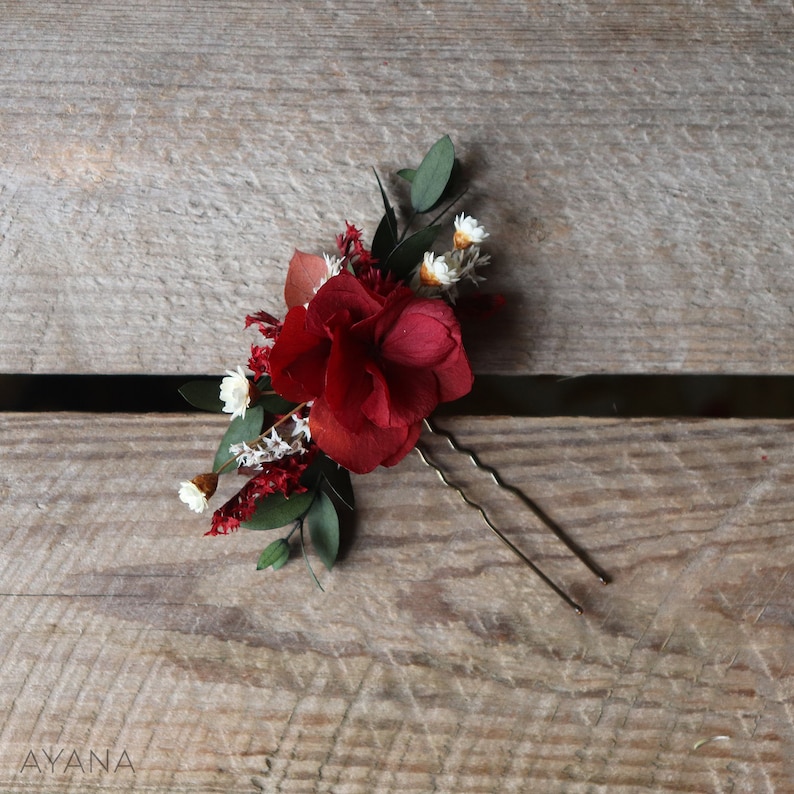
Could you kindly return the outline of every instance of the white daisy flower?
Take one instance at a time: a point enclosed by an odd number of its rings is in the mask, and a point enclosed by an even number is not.
[[[187,504],[190,509],[197,513],[202,513],[208,508],[208,500],[214,493],[217,486],[218,475],[214,473],[208,474],[200,475],[189,481],[184,481],[180,483],[179,497],[181,501]]]
[[[413,280],[415,289],[424,288],[438,288],[442,290],[447,289],[457,282],[460,276],[456,268],[450,266],[450,262],[445,255],[437,256],[432,252],[426,252]]]
[[[239,365],[236,372],[227,370],[220,387],[220,398],[224,403],[223,412],[230,413],[232,419],[238,416],[244,418],[251,401],[250,390],[250,382]]]
[[[192,482],[188,481],[184,481],[180,483],[179,497],[181,501],[187,504],[190,509],[197,513],[202,513],[208,508],[208,501],[205,494]]]
[[[489,235],[485,230],[484,226],[480,225],[477,220],[462,213],[455,218],[454,223],[455,231],[453,240],[455,248],[459,250],[465,249],[473,245],[482,243]]]

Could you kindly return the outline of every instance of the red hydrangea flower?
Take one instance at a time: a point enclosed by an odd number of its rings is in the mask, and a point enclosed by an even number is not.
[[[273,388],[286,399],[298,402],[313,400],[309,421],[312,437],[327,455],[352,472],[366,473],[381,465],[395,465],[413,448],[419,436],[422,419],[430,415],[439,403],[457,399],[470,391],[474,379],[461,340],[460,328],[451,308],[443,301],[417,297],[408,287],[399,286],[384,295],[369,289],[351,274],[343,272],[327,281],[307,305],[290,308],[269,358]]]

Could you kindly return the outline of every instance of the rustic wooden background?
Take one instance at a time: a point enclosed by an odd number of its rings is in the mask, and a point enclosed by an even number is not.
[[[355,479],[360,507],[343,562],[314,590],[297,560],[277,573],[254,571],[262,533],[204,539],[205,523],[176,500],[177,483],[205,468],[226,419],[201,415],[3,414],[0,486],[0,789],[6,792],[158,791],[179,792],[794,792],[793,535],[792,421],[455,418],[444,423],[533,495],[615,576],[605,589],[461,457],[436,448],[451,472],[490,505],[515,538],[587,608],[578,618],[514,561],[467,507],[412,455],[396,468]],[[488,288],[507,294],[508,312],[469,342],[476,371],[492,373],[791,373],[794,369],[794,308],[792,152],[794,75],[792,7],[785,3],[623,3],[414,0],[387,2],[0,2],[0,291],[1,373],[217,373],[244,361],[250,338],[239,329],[245,312],[262,308],[281,314],[280,290],[292,248],[327,251],[345,218],[372,230],[380,208],[370,165],[384,174],[413,163],[443,132],[452,135],[474,186],[466,205],[493,233]]]

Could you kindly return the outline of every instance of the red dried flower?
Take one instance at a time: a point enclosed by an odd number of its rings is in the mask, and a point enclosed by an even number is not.
[[[288,456],[268,464],[242,487],[239,492],[214,512],[211,522],[211,528],[205,535],[227,534],[237,529],[241,522],[248,520],[254,515],[258,500],[275,493],[280,493],[287,497],[294,493],[301,493],[307,490],[300,482],[301,477],[316,455],[316,447],[311,447],[306,454]]]
[[[298,402],[314,400],[309,421],[313,439],[328,456],[352,472],[365,473],[380,465],[391,466],[400,461],[414,446],[419,436],[421,423],[440,403],[457,399],[470,391],[474,379],[462,344],[459,324],[451,308],[442,301],[417,297],[409,288],[398,286],[384,296],[369,289],[349,273],[344,272],[324,283],[307,307],[295,306],[290,310],[270,355],[273,388],[286,399]]]
[[[253,373],[256,380],[270,374],[269,357],[272,348],[263,346],[251,345],[251,354],[247,363],[249,368]]]
[[[393,273],[389,271],[385,273],[381,270],[375,267],[371,267],[358,275],[359,281],[363,284],[370,290],[382,296],[386,296],[390,292],[402,283],[396,279]]]
[[[357,275],[367,272],[377,261],[361,241],[362,231],[346,221],[346,227],[345,232],[338,235],[336,239],[337,245],[341,258],[349,262],[354,268]]]
[[[260,311],[252,315],[247,315],[245,319],[245,329],[255,324],[263,336],[268,339],[276,339],[282,329],[282,322],[265,311]],[[248,367],[253,373],[256,380],[270,374],[269,363],[270,346],[251,345],[251,354],[248,361]]]
[[[282,322],[265,311],[260,311],[252,315],[247,315],[245,319],[245,329],[254,324],[258,326],[259,331],[267,338],[273,339],[277,337],[282,326]]]

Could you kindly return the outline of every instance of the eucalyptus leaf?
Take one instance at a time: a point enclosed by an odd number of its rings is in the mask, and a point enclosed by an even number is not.
[[[392,252],[386,261],[384,270],[392,272],[399,279],[405,279],[413,269],[421,263],[424,253],[431,249],[440,229],[439,225],[426,227],[402,241]]]
[[[301,522],[299,535],[301,552],[309,574],[319,590],[324,592],[324,590],[312,567],[307,554],[304,541],[304,536],[303,532],[304,530],[303,523]]]
[[[307,517],[312,544],[317,554],[328,570],[332,569],[338,553],[339,545],[339,520],[333,503],[325,493],[320,492],[309,510]]]
[[[273,494],[262,499],[258,502],[254,513],[250,519],[241,523],[242,527],[253,530],[268,530],[280,528],[300,518],[308,512],[317,494],[316,490],[311,490],[298,494],[294,494],[288,498],[280,493]]]
[[[257,405],[261,405],[265,410],[272,414],[280,416],[292,413],[298,404],[287,400],[276,394],[262,395],[257,402]]]
[[[260,556],[257,565],[257,570],[261,570],[272,566],[273,570],[277,570],[285,564],[289,558],[290,548],[288,543],[283,537],[273,542],[266,547]]]
[[[221,467],[232,457],[229,448],[232,444],[238,444],[244,442],[250,442],[258,437],[262,430],[264,415],[264,409],[260,406],[255,406],[246,410],[245,417],[235,417],[231,422],[218,447],[213,465],[213,471],[220,473]],[[227,473],[237,468],[232,462],[222,472]]]
[[[433,208],[442,196],[450,180],[455,161],[454,147],[450,138],[446,135],[437,141],[431,148],[418,168],[411,183],[411,204],[416,213],[424,213]]]
[[[259,391],[263,393],[257,402],[257,404],[262,406],[269,413],[281,416],[290,413],[297,405],[296,403],[289,401],[277,394],[264,394],[264,392],[272,392],[273,389],[270,377],[266,375],[257,381],[255,385]]]
[[[416,173],[416,169],[405,168],[397,171],[397,175],[402,178],[409,182],[413,182]]]
[[[224,404],[220,397],[220,380],[205,381],[203,380],[197,380],[188,382],[178,389],[179,394],[191,405],[202,410],[214,412],[222,412]]]
[[[262,376],[259,380],[255,382],[256,387],[261,391],[266,391],[272,389],[272,384],[270,376],[266,374]]]
[[[290,554],[288,548],[286,552],[281,559],[275,561],[271,566],[274,571],[278,570],[282,567],[288,562]]]

